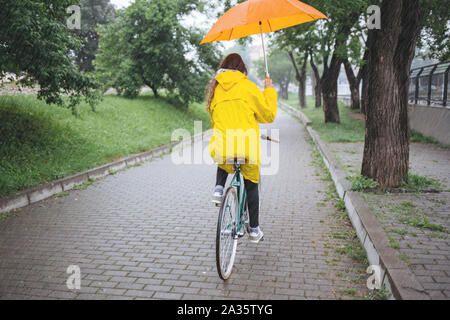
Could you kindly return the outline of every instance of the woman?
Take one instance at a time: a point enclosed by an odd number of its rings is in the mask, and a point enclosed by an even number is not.
[[[265,88],[264,93],[252,82],[247,77],[247,69],[243,60],[240,55],[234,53],[227,56],[220,65],[215,77],[211,81],[208,87],[207,97],[207,109],[211,116],[211,126],[213,133],[209,146],[209,151],[213,159],[218,165],[216,181],[212,202],[221,203],[228,174],[234,174],[233,165],[230,159],[245,158],[245,163],[241,165],[241,169],[247,194],[250,223],[250,232],[249,237],[251,242],[258,243],[263,237],[263,233],[259,226],[259,200],[258,187],[260,163],[259,123],[270,123],[274,121],[277,111],[277,93],[268,77],[265,82]]]

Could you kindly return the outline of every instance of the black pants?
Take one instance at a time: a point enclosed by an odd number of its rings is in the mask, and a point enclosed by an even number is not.
[[[250,227],[255,228],[259,226],[259,201],[258,184],[244,178],[244,183],[247,195],[248,206],[250,223]],[[226,186],[225,185],[228,175],[228,173],[224,170],[218,167],[216,181],[216,185]]]

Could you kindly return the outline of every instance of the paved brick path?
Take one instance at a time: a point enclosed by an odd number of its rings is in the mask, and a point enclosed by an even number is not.
[[[305,140],[305,128],[280,110],[277,120],[271,127],[280,128],[280,169],[278,175],[264,177],[261,223],[267,239],[256,247],[243,238],[238,247],[238,253],[232,278],[226,284],[219,280],[215,267],[215,233],[217,210],[209,204],[209,196],[215,180],[215,167],[211,165],[174,165],[168,156],[116,174],[94,183],[85,190],[71,191],[68,196],[46,200],[28,207],[0,222],[0,298],[131,299],[135,298],[230,299],[327,299],[360,297],[366,295],[364,265],[334,251],[350,243],[340,235],[352,234],[352,229],[346,221],[337,217],[332,203],[324,202],[327,183],[311,163],[311,147]],[[66,270],[69,265],[78,265],[81,269],[81,290],[68,290],[66,286],[67,275]]]

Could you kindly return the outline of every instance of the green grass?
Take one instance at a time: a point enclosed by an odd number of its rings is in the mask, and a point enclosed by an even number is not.
[[[315,99],[311,96],[307,96],[307,108],[301,110],[312,121],[312,127],[320,136],[325,142],[339,142],[343,143],[354,142],[364,142],[365,138],[365,124],[361,121],[352,118],[347,115],[351,114],[359,113],[358,110],[352,110],[347,106],[340,102],[338,104],[340,116],[341,124],[324,123],[324,114],[322,108],[315,108]],[[434,138],[425,136],[418,132],[411,129],[411,136],[410,141],[414,143],[422,143],[433,144],[439,147],[449,149],[450,146],[440,143]],[[300,110],[297,94],[290,94],[289,99],[283,101],[291,106]]]
[[[422,143],[433,144],[439,147],[447,149],[450,149],[450,146],[439,142],[435,139],[434,138],[425,136],[417,131],[411,130],[410,135],[410,141],[416,143]]]
[[[193,133],[194,120],[202,120],[204,131],[210,127],[209,116],[202,104],[194,104],[185,109],[176,108],[168,103],[162,98],[156,99],[150,96],[143,96],[133,99],[107,95],[96,108],[97,112],[92,112],[89,106],[84,104],[79,106],[80,117],[76,118],[71,114],[71,110],[45,104],[34,96],[0,96],[0,197],[10,195],[22,189],[56,179],[106,163],[127,155],[144,151],[170,142],[172,130],[183,127]]]
[[[339,124],[330,123],[324,124],[324,116],[323,109],[314,107],[314,97],[307,97],[307,108],[300,110],[309,118],[312,123],[312,127],[320,136],[325,142],[340,142],[344,143],[351,142],[363,142],[365,137],[365,126],[364,122],[352,118],[347,115],[351,114],[358,113],[358,110],[352,110],[339,101],[339,110],[341,123]],[[299,103],[296,95],[291,94],[289,99],[284,101],[286,103],[299,110]]]
[[[383,286],[379,289],[378,290],[376,289],[369,291],[369,293],[366,298],[368,300],[387,300],[390,298],[391,294],[385,287],[385,285],[381,285]]]
[[[403,188],[405,188],[410,192],[425,192],[431,190],[442,191],[442,186],[440,182],[435,179],[422,176],[414,174],[408,174],[408,183],[404,183]]]
[[[384,207],[388,208],[395,216],[398,221],[403,224],[421,229],[426,229],[437,232],[447,233],[446,227],[441,225],[431,223],[427,217],[425,212],[419,208],[413,203],[410,201],[404,201],[399,204],[391,203],[388,202],[384,203]]]
[[[350,181],[352,184],[352,191],[363,191],[367,189],[374,189],[378,187],[379,185],[377,182],[371,179],[361,175],[356,175],[358,176],[347,176],[346,179]]]

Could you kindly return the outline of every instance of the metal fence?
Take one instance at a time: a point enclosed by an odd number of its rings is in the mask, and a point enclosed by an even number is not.
[[[448,104],[448,89],[450,85],[449,81],[450,61],[440,63],[426,66],[414,69],[411,70],[411,79],[409,91],[409,99],[411,103],[432,106],[441,106],[446,107]]]

